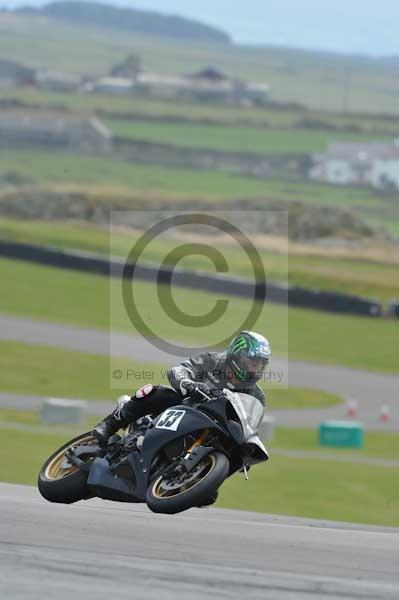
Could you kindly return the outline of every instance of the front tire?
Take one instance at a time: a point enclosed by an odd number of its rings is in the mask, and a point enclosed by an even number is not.
[[[41,469],[38,478],[38,488],[41,494],[46,500],[56,503],[70,504],[90,497],[90,493],[87,486],[88,473],[82,471],[77,467],[72,465],[68,466],[64,464],[65,451],[72,446],[85,445],[89,445],[98,446],[98,443],[91,433],[85,433],[68,442],[57,450],[46,460]]]
[[[225,454],[216,451],[207,455],[187,476],[176,481],[170,480],[165,480],[162,475],[152,482],[147,491],[146,500],[147,505],[153,512],[171,514],[175,514],[199,505],[214,494],[229,474],[230,467],[230,463]]]

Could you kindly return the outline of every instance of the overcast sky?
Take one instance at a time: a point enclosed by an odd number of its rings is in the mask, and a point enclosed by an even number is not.
[[[120,4],[131,7],[177,14],[198,19],[226,30],[240,43],[262,45],[278,45],[296,47],[322,49],[346,53],[381,54],[399,54],[399,37],[398,33],[399,13],[399,0],[335,0],[328,2],[321,0],[249,0],[242,2],[231,0],[108,0],[108,3]],[[0,0],[0,6],[14,7],[27,5],[36,6],[44,4],[43,0]]]

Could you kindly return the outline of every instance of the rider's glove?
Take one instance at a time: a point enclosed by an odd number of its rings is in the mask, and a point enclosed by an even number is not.
[[[189,395],[191,396],[195,395],[200,398],[204,399],[204,397],[200,392],[209,396],[211,395],[211,388],[207,384],[200,382],[193,381],[188,379],[183,379],[180,383],[180,389],[183,396]]]
[[[204,394],[209,397],[213,396],[212,395],[212,390],[207,384],[200,382],[196,382],[194,393],[199,400],[201,401],[205,401],[208,399],[204,397]]]
[[[223,390],[215,389],[211,389],[210,392],[211,397],[212,395],[212,399],[219,399],[225,397],[224,391]]]

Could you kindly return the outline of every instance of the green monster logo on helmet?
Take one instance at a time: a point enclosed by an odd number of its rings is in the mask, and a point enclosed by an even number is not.
[[[229,353],[234,354],[236,354],[242,350],[248,348],[248,341],[244,336],[240,335],[232,341],[228,349]]]

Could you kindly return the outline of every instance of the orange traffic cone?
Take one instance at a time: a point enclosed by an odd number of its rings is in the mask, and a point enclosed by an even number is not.
[[[389,421],[390,417],[390,406],[386,403],[381,406],[380,416],[380,420],[381,422],[385,422]]]
[[[355,400],[350,399],[352,400],[348,400],[347,405],[347,409],[346,416],[351,418],[355,418],[357,416],[358,410],[358,402]]]

